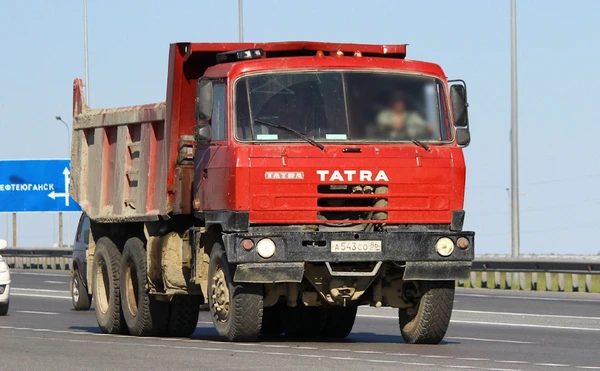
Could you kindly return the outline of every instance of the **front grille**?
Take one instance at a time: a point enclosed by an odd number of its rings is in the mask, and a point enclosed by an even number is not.
[[[317,215],[318,220],[345,221],[384,221],[388,219],[388,200],[387,195],[389,190],[387,185],[377,184],[331,184],[329,185],[318,185],[317,192],[321,195],[326,195],[326,197],[319,197],[317,203],[318,208]]]

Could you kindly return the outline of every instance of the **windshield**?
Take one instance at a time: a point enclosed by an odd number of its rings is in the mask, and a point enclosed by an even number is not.
[[[303,71],[301,72],[267,73],[240,78],[235,85],[236,135],[238,140],[259,141],[302,141],[300,137],[289,128],[317,142],[340,141],[344,142],[361,141],[447,141],[451,138],[444,91],[441,81],[431,77],[394,73],[342,71],[319,72]]]

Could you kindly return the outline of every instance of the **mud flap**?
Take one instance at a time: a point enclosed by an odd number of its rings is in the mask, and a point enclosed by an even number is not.
[[[243,283],[266,283],[301,282],[304,274],[304,262],[292,262],[290,263],[251,263],[239,264],[237,265],[234,277],[234,282]]]
[[[417,261],[406,262],[403,280],[422,280],[431,281],[468,279],[471,269],[471,261],[443,261],[439,262]]]

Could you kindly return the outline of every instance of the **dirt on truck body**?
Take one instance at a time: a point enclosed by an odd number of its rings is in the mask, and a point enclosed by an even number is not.
[[[310,42],[277,42],[273,43],[179,43],[170,45],[166,102],[110,109],[92,109],[85,104],[82,80],[75,79],[71,193],[91,220],[87,265],[88,289],[95,299],[98,324],[104,333],[127,333],[140,336],[190,336],[195,330],[200,304],[208,304],[217,333],[227,341],[254,341],[260,334],[344,338],[351,332],[359,305],[398,307],[400,332],[408,343],[439,343],[445,335],[453,308],[454,280],[468,277],[474,255],[474,232],[463,231],[466,168],[462,148],[470,144],[465,83],[460,80],[449,81],[437,64],[406,60],[406,45],[369,45]]]

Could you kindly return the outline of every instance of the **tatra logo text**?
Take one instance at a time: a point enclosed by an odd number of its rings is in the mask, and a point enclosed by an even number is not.
[[[384,181],[388,182],[390,180],[384,170],[379,170],[375,175],[372,171],[366,170],[336,170],[332,171],[328,170],[317,170],[316,172],[319,176],[321,182],[330,181],[328,182],[341,181],[349,181],[347,182],[356,181],[362,182],[367,181],[372,181],[376,182],[380,181]]]

